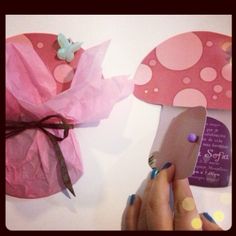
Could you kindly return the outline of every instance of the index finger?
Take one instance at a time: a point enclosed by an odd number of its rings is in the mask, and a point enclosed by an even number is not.
[[[174,176],[175,168],[173,164],[172,166],[170,162],[166,167],[167,168],[162,169],[153,181],[153,183],[151,187],[146,211],[147,217],[148,229],[151,230],[173,230],[173,214],[169,204],[170,194],[170,184]]]
[[[175,230],[202,230],[202,221],[198,213],[195,202],[189,184],[187,177],[186,179],[178,179],[173,181],[173,185],[174,203],[174,224]]]

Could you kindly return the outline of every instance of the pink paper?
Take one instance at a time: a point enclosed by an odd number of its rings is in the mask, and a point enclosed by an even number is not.
[[[188,107],[201,106],[212,109],[218,109],[231,110],[232,82],[231,46],[232,48],[231,37],[225,35],[212,32],[197,31],[180,34],[170,38],[158,45],[146,56],[138,67],[134,77],[135,83],[134,95],[138,98],[148,103],[181,107]]]
[[[81,56],[74,76],[70,87],[64,91],[58,91],[56,82],[48,68],[41,59],[32,46],[21,42],[13,42],[9,41],[6,45],[6,120],[27,121],[38,120],[48,115],[59,114],[66,118],[71,123],[78,124],[95,122],[108,117],[115,103],[129,95],[133,90],[133,82],[129,80],[124,76],[116,77],[109,79],[103,79],[101,64],[105,54],[108,44],[107,42],[84,51]],[[51,144],[46,135],[39,130],[33,129],[29,129],[19,134],[6,140],[6,193],[13,196],[25,198],[35,198],[47,196],[56,193],[64,188],[62,181],[58,162]],[[73,130],[70,130],[68,137],[59,143],[62,152],[64,156],[72,183],[74,183],[79,179],[83,172],[83,168],[80,156],[80,150],[75,137]],[[52,129],[50,132],[55,133]]]

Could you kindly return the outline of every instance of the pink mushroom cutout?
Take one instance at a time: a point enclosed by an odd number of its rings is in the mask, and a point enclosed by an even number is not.
[[[171,126],[171,121],[185,109],[198,109],[202,116],[198,117],[199,123],[196,119],[196,124],[203,126],[202,133],[198,134],[199,152],[196,152],[195,162],[191,161],[191,168],[188,164],[187,158],[184,164],[180,157],[174,157],[179,160],[171,160],[193,170],[190,172],[186,170],[186,175],[179,174],[180,178],[189,177],[190,184],[214,187],[227,186],[229,181],[229,176],[231,164],[230,157],[231,153],[229,125],[230,121],[232,101],[231,100],[232,93],[231,84],[232,77],[231,48],[232,48],[231,37],[219,33],[198,31],[199,32],[189,32],[180,34],[168,39],[156,47],[146,56],[138,67],[134,77],[135,84],[134,95],[139,99],[152,104],[162,105],[162,110],[158,132],[153,144],[152,151],[150,155],[149,164],[153,167],[160,168],[164,161],[170,161],[170,159],[161,156],[159,152],[164,141],[165,134],[169,132],[165,126]],[[204,119],[204,115],[203,109],[207,110],[208,116]],[[187,140],[186,146],[190,146],[194,144]],[[189,124],[188,131],[191,135],[191,124]],[[223,122],[219,118],[224,116]],[[204,171],[200,171],[201,167]]]

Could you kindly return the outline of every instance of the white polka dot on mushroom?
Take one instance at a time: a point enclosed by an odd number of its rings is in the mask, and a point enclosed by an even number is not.
[[[217,93],[218,93],[222,92],[223,88],[221,85],[215,85],[213,88],[213,90]]]
[[[160,90],[158,88],[154,88],[154,92],[158,92]]]
[[[60,65],[59,65],[55,68],[53,73],[56,80],[61,83],[65,83],[69,82],[73,79],[74,75],[74,70],[70,65],[66,64],[62,64]]]
[[[231,98],[232,96],[232,91],[231,90],[227,90],[226,93],[226,97]]]
[[[42,42],[38,42],[37,45],[37,47],[41,49],[42,47],[43,49],[44,45]]]
[[[144,64],[140,64],[136,72],[134,77],[134,81],[136,85],[143,85],[150,81],[152,77],[152,71],[150,67]]]
[[[229,63],[225,65],[224,65],[221,71],[221,73],[224,79],[228,81],[231,81],[232,79],[232,65],[233,64]]]
[[[173,101],[173,105],[176,106],[182,106],[187,107],[200,106],[207,107],[207,102],[206,98],[202,92],[196,89],[188,88],[180,91],[176,94]]]
[[[210,82],[216,79],[217,75],[217,73],[215,69],[211,67],[207,67],[203,68],[200,72],[200,76],[203,81]]]
[[[212,98],[213,100],[217,100],[218,96],[217,98],[217,95],[213,95]]]
[[[148,90],[144,90],[144,93],[147,94],[148,92]]]
[[[149,61],[149,65],[151,66],[155,66],[157,62],[155,62],[157,61],[153,59]]]
[[[201,57],[203,52],[203,47],[202,43],[200,39],[196,34],[192,33],[183,33],[185,34],[178,35],[168,40],[156,47],[156,56],[161,64],[167,68],[173,70],[183,70],[187,69],[191,67],[197,63]]]
[[[188,77],[184,77],[183,80],[182,80],[184,84],[189,84],[191,81],[192,80]]]
[[[213,42],[211,41],[207,41],[206,44],[206,46],[211,47],[213,46]]]

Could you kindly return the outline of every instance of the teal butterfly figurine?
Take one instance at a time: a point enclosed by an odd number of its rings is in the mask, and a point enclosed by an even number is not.
[[[73,43],[70,39],[68,40],[64,35],[60,33],[58,36],[57,40],[60,47],[57,52],[57,57],[62,60],[66,60],[67,62],[71,62],[74,58],[74,53],[79,50],[82,44],[82,43],[77,42]]]

